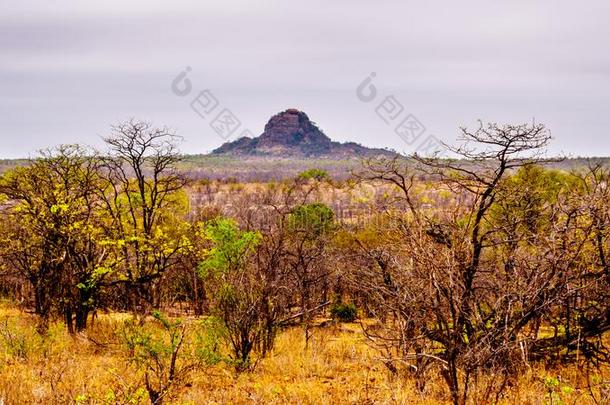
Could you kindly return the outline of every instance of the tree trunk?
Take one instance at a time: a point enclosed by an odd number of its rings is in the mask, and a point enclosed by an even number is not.
[[[89,312],[89,310],[87,306],[83,305],[81,305],[76,312],[75,321],[76,331],[79,332],[85,330],[87,326],[87,320]]]
[[[74,334],[75,332],[73,318],[73,314],[72,309],[70,305],[67,305],[64,311],[64,321],[70,334]]]

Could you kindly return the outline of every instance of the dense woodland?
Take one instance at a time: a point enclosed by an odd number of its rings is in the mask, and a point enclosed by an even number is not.
[[[357,322],[382,367],[395,378],[412,380],[420,391],[426,393],[432,378],[442,381],[445,400],[455,404],[499,402],[518,382],[520,374],[532,367],[574,365],[587,377],[586,400],[601,403],[608,400],[608,381],[588,379],[609,362],[606,333],[610,328],[610,170],[594,161],[571,171],[547,168],[545,149],[551,138],[545,126],[482,124],[475,129],[462,129],[460,142],[451,148],[455,160],[416,156],[365,160],[338,179],[321,169],[309,169],[288,179],[246,183],[204,179],[205,167],[190,177],[178,149],[180,138],[167,129],[132,120],[117,126],[105,140],[108,149],[98,151],[72,144],[48,150],[24,164],[5,171],[0,180],[0,294],[23,312],[35,315],[37,333],[44,338],[58,321],[72,334],[87,339],[87,331],[106,313],[130,313],[116,333],[150,403],[170,402],[195,374],[221,363],[238,374],[255,372],[260,361],[272,353],[279,334],[289,328],[299,327],[305,352],[318,330],[336,322]],[[7,322],[0,324],[0,345],[15,343],[15,335]],[[113,399],[109,403],[129,403],[128,399]]]

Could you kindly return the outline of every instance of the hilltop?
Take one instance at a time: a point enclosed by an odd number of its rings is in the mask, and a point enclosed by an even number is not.
[[[273,116],[267,123],[262,134],[255,138],[245,137],[226,143],[214,150],[211,154],[220,155],[259,156],[279,157],[328,158],[342,159],[356,157],[393,156],[397,154],[386,149],[370,148],[351,142],[342,143],[333,141],[303,112],[296,109],[288,109]]]

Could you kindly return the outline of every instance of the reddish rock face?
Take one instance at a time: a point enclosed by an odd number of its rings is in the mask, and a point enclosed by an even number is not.
[[[318,129],[309,119],[305,113],[294,109],[289,109],[272,117],[268,122],[265,127],[264,133],[258,138],[257,148],[261,149],[274,148],[278,146],[298,146],[302,144],[315,145],[326,149],[330,146],[331,140]]]
[[[343,144],[331,141],[309,118],[305,113],[296,109],[288,109],[273,116],[267,123],[262,134],[256,138],[242,138],[235,141],[226,143],[212,152],[216,154],[223,154],[257,156],[297,157],[338,157],[342,158],[365,155],[369,156],[382,154],[386,155],[395,153],[380,149],[370,149],[354,143]]]

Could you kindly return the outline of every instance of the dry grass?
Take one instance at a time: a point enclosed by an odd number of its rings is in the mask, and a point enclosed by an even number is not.
[[[425,393],[418,392],[412,379],[393,377],[378,359],[378,353],[367,345],[358,324],[342,324],[317,329],[308,350],[304,349],[303,330],[296,328],[281,332],[273,355],[260,361],[253,372],[236,375],[228,365],[218,365],[196,373],[188,385],[177,391],[173,402],[183,404],[220,403],[271,403],[311,404],[358,403],[418,404],[446,403],[448,398],[443,382],[437,378],[429,379]],[[125,314],[102,315],[85,335],[70,337],[60,323],[53,324],[47,337],[42,338],[36,333],[33,318],[6,303],[0,305],[0,404],[45,403],[80,403],[135,404],[148,402],[140,375],[125,362],[125,353],[116,337],[116,332],[122,325]],[[544,404],[579,404],[594,403],[588,389],[585,374],[575,366],[551,370],[531,369],[519,378],[518,384],[510,389],[500,403]],[[610,371],[607,365],[602,369],[591,373],[590,383],[598,401],[608,400]]]

